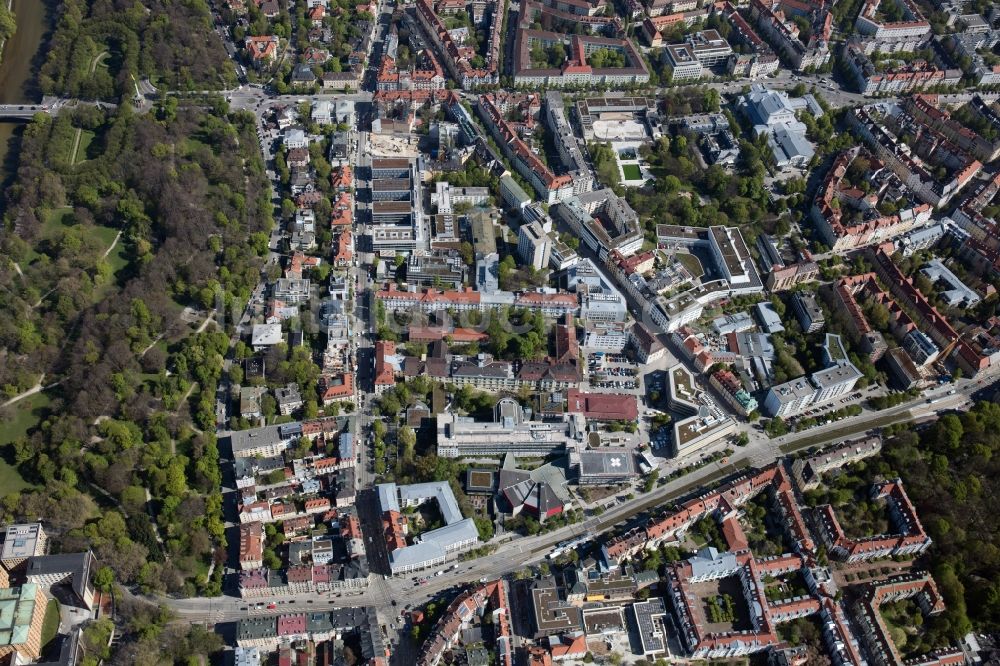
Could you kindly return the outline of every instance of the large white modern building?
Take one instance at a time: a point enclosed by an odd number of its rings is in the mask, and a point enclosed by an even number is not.
[[[503,400],[497,405],[494,421],[480,421],[450,413],[440,414],[437,420],[437,454],[442,457],[453,458],[484,456],[501,456],[510,453],[523,456],[544,456],[563,452],[583,442],[586,432],[585,418],[579,414],[566,414],[560,422],[529,421],[525,419],[523,412],[512,400]]]
[[[381,513],[399,514],[402,508],[415,507],[432,500],[436,503],[445,525],[439,528],[425,532],[416,537],[414,544],[392,550],[389,554],[390,568],[394,576],[443,564],[450,557],[479,543],[478,531],[473,519],[463,517],[448,480],[399,486],[394,483],[379,484],[376,488]]]
[[[719,408],[708,394],[699,389],[694,377],[683,365],[678,364],[667,370],[668,386],[668,406],[675,415],[673,426],[673,453],[675,457],[682,458],[699,452],[736,433],[737,427],[736,421]]]
[[[420,160],[404,158],[380,158],[371,160],[371,224],[369,230],[374,250],[409,253],[416,249],[427,247],[428,237],[422,204],[421,185],[422,181]],[[446,195],[451,196],[452,190],[446,187]]]
[[[706,305],[728,297],[762,292],[764,288],[751,255],[739,230],[733,227],[712,227],[708,229],[670,225],[657,225],[657,240],[660,248],[666,250],[677,250],[708,249],[714,273],[718,278],[704,281],[694,288],[679,293],[669,298],[659,295],[648,299],[643,306],[645,315],[655,324],[668,332],[674,331],[684,324],[698,319],[702,314]]]
[[[862,374],[849,360],[839,335],[827,334],[824,345],[825,368],[814,373],[808,377],[802,377],[771,387],[764,401],[764,408],[771,416],[785,418],[797,415],[811,406],[823,404],[851,391]]]
[[[795,115],[800,111],[806,111],[818,117],[824,112],[812,95],[806,95],[800,98],[792,98],[787,93],[767,89],[762,84],[756,83],[751,86],[751,91],[739,99],[739,107],[753,124],[755,136],[766,135],[778,168],[801,168],[808,165],[815,153],[813,146],[806,138],[806,126]]]
[[[567,289],[578,294],[580,301],[579,317],[585,322],[609,324],[615,322],[623,322],[627,317],[627,302],[619,290],[613,285],[613,281],[606,275],[589,259],[582,259],[568,269],[566,275]]]

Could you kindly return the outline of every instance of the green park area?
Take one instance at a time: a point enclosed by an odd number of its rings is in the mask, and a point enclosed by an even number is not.
[[[0,415],[0,462],[0,496],[21,491],[32,486],[21,477],[13,463],[13,452],[10,445],[16,440],[24,437],[45,418],[51,399],[44,391],[27,397],[5,408]]]
[[[642,176],[641,170],[639,166],[635,164],[626,164],[621,166],[625,181],[641,180]]]

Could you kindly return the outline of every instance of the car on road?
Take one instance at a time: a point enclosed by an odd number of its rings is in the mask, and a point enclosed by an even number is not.
[[[277,607],[278,606],[274,603],[271,603],[267,605],[267,609],[276,609]]]

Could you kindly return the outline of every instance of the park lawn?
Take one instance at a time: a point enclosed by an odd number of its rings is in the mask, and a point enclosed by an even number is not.
[[[626,164],[621,166],[625,181],[639,180],[643,177],[639,166],[634,164]]]
[[[81,130],[81,134],[76,153],[73,158],[73,164],[75,165],[90,159],[88,155],[88,149],[96,136],[95,132],[88,130]]]
[[[44,237],[50,237],[63,228],[71,226],[65,219],[72,214],[73,210],[71,206],[65,206],[59,208],[47,210],[44,216],[41,232]]]
[[[128,262],[125,243],[120,238],[118,243],[112,251],[107,255],[107,261],[111,266],[114,275],[127,266]],[[100,238],[105,248],[109,248],[114,241],[118,233],[118,229],[104,226],[97,225],[94,227],[96,236]]]
[[[0,419],[0,495],[18,493],[34,486],[23,479],[16,468],[9,460],[11,443],[19,438],[24,437],[46,417],[51,398],[43,391],[17,402],[6,410],[9,418]]]
[[[4,457],[0,456],[0,496],[11,494],[17,494],[22,491],[33,487],[30,483],[26,482],[21,476],[14,465],[10,464]],[[7,447],[0,447],[0,452],[4,452]]]
[[[9,407],[7,413],[11,414],[11,418],[3,420],[0,429],[0,447],[8,445],[19,438],[27,436],[30,430],[38,425],[46,416],[52,398],[43,391],[27,397]]]
[[[41,645],[44,647],[55,638],[58,633],[60,622],[60,614],[58,601],[54,599],[50,599],[47,605],[42,627],[41,632]]]
[[[73,211],[72,207],[68,206],[58,208],[45,210],[41,220],[42,224],[39,233],[39,239],[46,239],[55,237],[60,231],[71,226],[70,222]],[[37,242],[32,244],[32,247],[28,250],[26,263],[29,264],[41,256],[35,249]]]
[[[42,217],[42,225],[39,232],[39,239],[53,239],[57,234],[65,229],[75,226],[72,222],[73,207],[66,206],[54,209],[47,209]],[[125,246],[120,241],[117,247],[108,255],[108,259],[115,273],[127,264],[125,253]],[[110,246],[118,232],[116,228],[99,225],[93,225],[93,234],[102,241],[105,248]],[[26,263],[29,264],[40,256],[34,249],[29,249]]]

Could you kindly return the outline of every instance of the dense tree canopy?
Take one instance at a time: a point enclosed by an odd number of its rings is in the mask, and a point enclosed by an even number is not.
[[[199,332],[179,314],[185,306],[200,311],[201,320],[218,308],[218,320],[229,326],[227,315],[243,307],[264,262],[247,238],[272,227],[270,196],[251,114],[228,114],[222,102],[209,109],[180,105],[167,114],[137,116],[126,104],[111,117],[91,107],[51,118],[39,115],[25,130],[18,176],[8,195],[0,271],[0,303],[7,315],[0,324],[0,343],[7,360],[0,369],[0,384],[10,396],[32,385],[40,375],[59,385],[46,393],[52,401],[40,425],[13,443],[12,457],[22,475],[39,489],[3,497],[2,518],[42,518],[51,526],[62,549],[92,547],[117,580],[175,592],[217,594],[221,585],[221,566],[209,577],[209,566],[225,560],[218,455],[214,434],[216,387],[230,335],[209,325]],[[87,156],[81,156],[74,146],[82,132],[94,135]]]
[[[992,632],[1000,630],[1000,521],[995,520],[1000,510],[1000,405],[991,401],[981,401],[965,414],[948,414],[919,434],[913,427],[904,427],[890,441],[885,456],[904,481],[909,495],[917,507],[923,524],[934,540],[931,555],[932,570],[950,608],[941,621],[948,624],[943,629],[954,639],[964,634],[971,624],[979,631]]]
[[[59,22],[39,78],[40,87],[45,93],[92,99],[113,98],[134,93],[135,79],[148,76],[158,87],[174,90],[199,90],[232,87],[236,82],[235,70],[219,40],[210,38],[211,17],[206,0],[174,2],[167,0],[147,0],[142,3],[120,0],[63,0]]]

